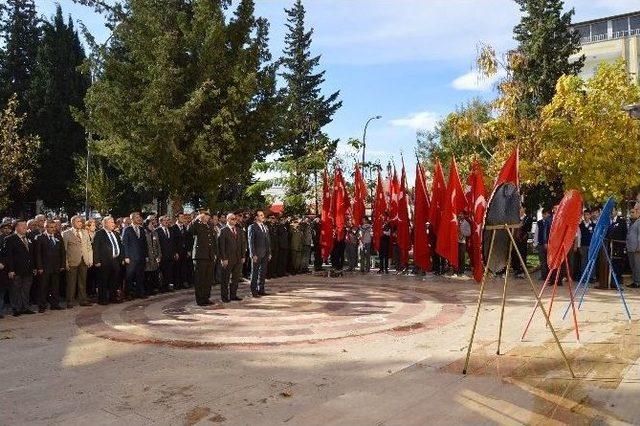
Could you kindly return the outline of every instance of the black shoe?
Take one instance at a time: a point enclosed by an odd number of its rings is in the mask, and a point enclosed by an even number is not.
[[[22,314],[26,314],[30,315],[31,314],[35,314],[35,312],[34,311],[30,309],[25,309],[27,310],[22,311]]]
[[[40,313],[44,313],[46,310],[47,309],[43,307],[39,307],[41,308],[38,308],[38,312]]]
[[[268,296],[272,294],[270,293],[268,293],[264,291],[257,293],[261,296]]]
[[[257,298],[263,297],[259,294],[261,293],[252,293],[252,297]]]
[[[80,305],[78,306],[86,307],[91,306],[94,304],[90,302],[82,302],[78,304]]]
[[[625,287],[632,288],[640,288],[640,284],[639,286],[637,283],[631,283],[633,284],[629,284]]]
[[[74,307],[74,305],[72,304],[67,304],[66,308],[69,309],[75,308]]]
[[[230,301],[230,299],[223,298],[220,300],[224,303],[229,303]]]
[[[2,314],[0,314],[0,319],[3,319],[4,317],[4,315]]]
[[[66,309],[61,306],[57,305],[55,306],[53,306],[49,309],[54,310],[62,310]]]
[[[21,313],[17,311],[14,311],[12,315],[15,317],[17,317],[21,315]]]
[[[229,300],[236,301],[242,301],[243,299],[243,298],[236,296],[233,297]]]

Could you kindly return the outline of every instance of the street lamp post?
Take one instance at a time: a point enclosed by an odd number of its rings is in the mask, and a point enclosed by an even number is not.
[[[363,144],[362,153],[362,165],[364,168],[365,161],[366,141],[367,128],[371,121],[375,120],[380,119],[383,117],[379,115],[371,117],[367,120],[367,121],[364,127],[363,136],[363,141],[362,139]]]
[[[87,148],[86,167],[85,190],[85,219],[88,220],[90,211],[89,194],[90,167],[90,150],[92,139],[92,134],[89,132],[87,132]]]

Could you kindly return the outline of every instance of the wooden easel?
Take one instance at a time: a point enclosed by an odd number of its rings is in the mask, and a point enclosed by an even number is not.
[[[503,230],[509,235],[510,243],[504,278],[501,312],[499,329],[497,354],[500,355],[500,348],[507,291],[508,275],[511,260],[512,250],[516,253],[529,282],[531,290],[543,314],[564,361],[573,379],[575,376],[573,370],[551,323],[549,317],[537,292],[535,286],[527,269],[526,264],[519,251],[513,235],[513,229],[521,228],[521,224],[505,224],[503,225],[491,225],[485,226],[485,230],[492,232],[490,244],[486,263],[481,283],[475,318],[467,351],[464,368],[461,374],[466,374],[468,366],[480,311],[483,300],[484,292],[490,261],[492,257],[496,231]]]

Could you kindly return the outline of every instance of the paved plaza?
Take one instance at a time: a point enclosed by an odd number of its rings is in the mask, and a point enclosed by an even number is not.
[[[579,314],[580,342],[576,342],[572,321],[560,319],[567,299],[565,287],[560,287],[551,318],[577,377],[572,379],[539,311],[524,342],[519,339],[534,302],[527,280],[510,280],[501,355],[496,354],[502,287],[502,281],[494,278],[488,285],[467,377],[461,375],[480,286],[468,279],[357,274],[338,278],[296,276],[269,281],[270,296],[258,299],[247,297],[247,284],[242,285],[244,301],[202,308],[195,305],[192,291],[183,291],[116,305],[90,307],[0,321],[0,399],[2,424],[151,424],[310,425],[539,424],[640,424],[640,291],[626,291],[634,321],[628,323],[616,292],[593,289]]]

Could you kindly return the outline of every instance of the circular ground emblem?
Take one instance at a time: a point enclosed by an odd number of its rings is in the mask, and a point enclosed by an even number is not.
[[[240,302],[202,307],[196,306],[192,291],[160,295],[145,300],[110,306],[95,306],[79,313],[76,320],[78,326],[85,331],[102,338],[123,342],[165,345],[178,347],[223,348],[244,348],[269,347],[287,344],[316,343],[383,333],[411,333],[441,327],[458,319],[465,309],[455,297],[429,290],[426,282],[404,282],[394,281],[387,284],[364,278],[359,282],[335,282],[317,279],[302,282],[278,280],[268,284],[269,296],[257,299],[249,297]]]

